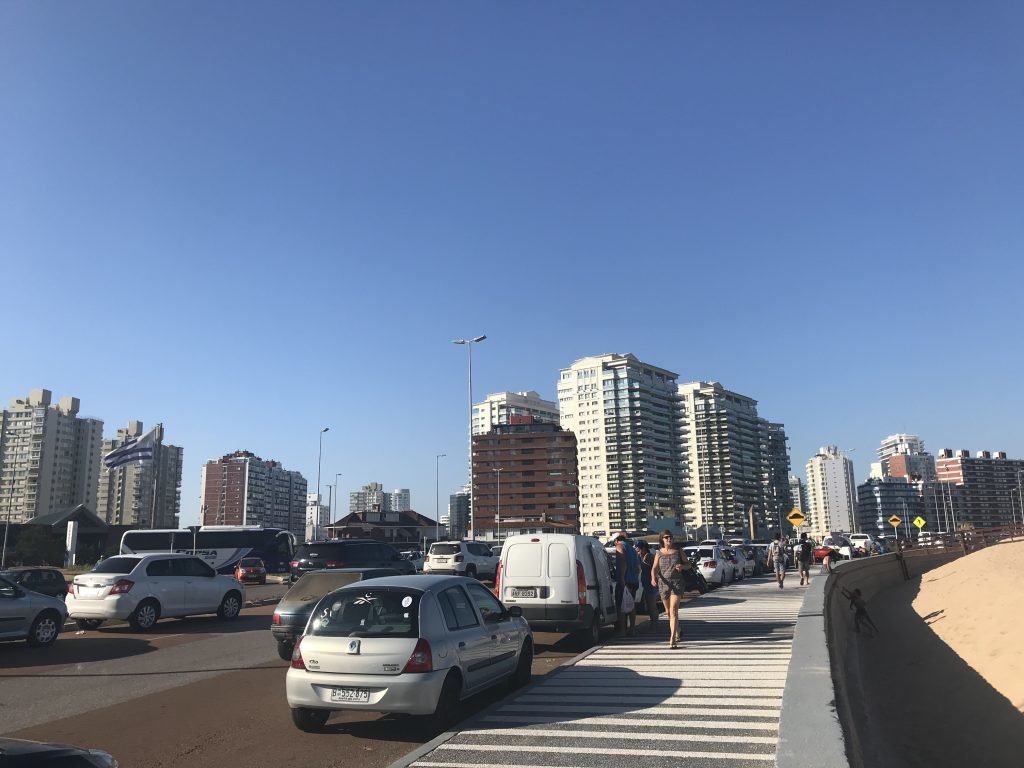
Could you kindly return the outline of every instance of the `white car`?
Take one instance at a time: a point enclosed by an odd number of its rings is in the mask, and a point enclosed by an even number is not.
[[[431,545],[425,558],[423,573],[428,574],[459,575],[474,578],[488,578],[493,579],[496,574],[499,558],[493,555],[489,547],[479,542],[471,541],[451,541],[447,542],[437,542]]]
[[[424,557],[422,552],[418,550],[408,550],[400,552],[402,559],[411,562],[417,572],[422,572],[424,567]]]
[[[843,535],[837,534],[832,534],[823,539],[822,545],[829,547],[839,554],[844,559],[852,559],[854,556],[854,546],[849,538]]]
[[[161,617],[179,617],[216,612],[221,619],[236,619],[245,601],[244,587],[232,576],[219,574],[200,558],[188,554],[154,553],[142,555],[124,555],[112,557],[97,564],[93,571],[75,577],[69,589],[66,601],[69,616],[76,620],[80,629],[94,629],[107,620],[127,620],[136,631],[146,631],[152,628]]]
[[[687,547],[684,551],[686,555],[695,565],[709,584],[715,584],[720,586],[736,581],[736,572],[734,561],[726,557],[721,546],[702,545],[697,547]]]
[[[733,546],[728,548],[728,552],[732,553],[737,574],[738,579],[741,580],[748,576],[753,576],[755,571],[755,562],[752,558],[748,558],[742,546]]]
[[[462,699],[503,682],[518,687],[530,681],[534,648],[532,633],[518,606],[507,608],[477,581],[463,577],[397,576],[362,581],[327,594],[315,607],[303,636],[297,641],[286,677],[286,696],[296,728],[311,733],[323,728],[333,710],[357,710],[432,716],[435,725],[447,726]]]

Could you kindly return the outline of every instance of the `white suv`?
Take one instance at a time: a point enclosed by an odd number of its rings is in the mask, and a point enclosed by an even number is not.
[[[452,541],[448,542],[439,542],[432,544],[425,558],[423,569],[424,574],[448,574],[480,578],[494,578],[499,560],[485,544],[473,541]]]
[[[200,558],[187,554],[162,553],[112,557],[99,563],[92,572],[76,576],[69,588],[66,604],[70,618],[75,619],[80,629],[94,629],[107,620],[127,620],[136,631],[146,631],[152,628],[161,617],[177,617],[216,612],[221,619],[235,619],[244,605],[245,595],[244,587],[232,576],[218,574]]]

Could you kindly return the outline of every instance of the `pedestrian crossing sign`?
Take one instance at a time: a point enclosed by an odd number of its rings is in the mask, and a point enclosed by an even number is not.
[[[900,525],[902,521],[900,517],[894,514],[888,518],[888,523],[894,527],[896,527]]]
[[[926,525],[927,521],[921,516],[917,516],[913,521],[913,524],[920,530]]]
[[[805,521],[806,517],[798,508],[794,508],[787,517],[787,519],[794,527],[798,527]]]

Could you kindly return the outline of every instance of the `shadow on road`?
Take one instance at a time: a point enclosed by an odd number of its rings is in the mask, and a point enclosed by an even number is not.
[[[147,640],[136,638],[82,638],[71,640],[58,638],[55,644],[47,648],[31,648],[23,643],[1,643],[0,645],[0,677],[25,676],[6,674],[7,669],[22,669],[32,667],[58,667],[66,665],[105,661],[130,657],[157,651]]]
[[[208,615],[161,619],[148,634],[154,635],[165,634],[231,634],[270,629],[272,617],[268,614],[246,614],[242,613],[235,620],[225,621],[214,615]],[[127,624],[103,625],[97,629],[89,632],[109,636],[128,635],[145,637],[147,633],[138,633]],[[268,630],[268,642],[270,637]]]

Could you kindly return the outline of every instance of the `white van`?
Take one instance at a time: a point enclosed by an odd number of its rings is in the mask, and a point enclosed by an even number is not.
[[[494,592],[506,606],[519,606],[532,629],[539,631],[577,632],[590,643],[599,643],[601,626],[615,623],[617,617],[609,561],[600,541],[590,536],[567,534],[510,535],[504,542]]]

